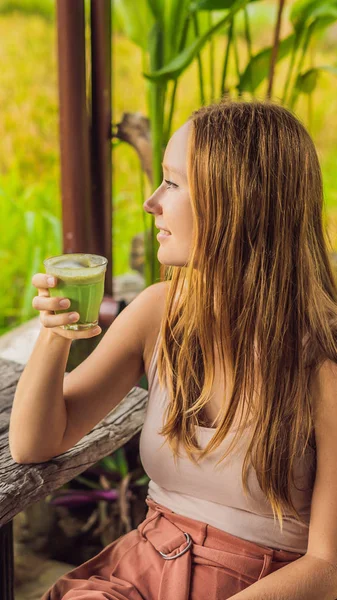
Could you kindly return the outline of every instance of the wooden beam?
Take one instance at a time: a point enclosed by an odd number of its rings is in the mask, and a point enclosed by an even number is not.
[[[109,455],[122,446],[141,430],[144,421],[148,395],[148,391],[135,386],[120,403],[99,423],[70,450],[47,462],[34,464],[19,464],[14,462],[10,454],[8,442],[9,423],[12,404],[18,380],[25,366],[8,360],[0,359],[0,446],[1,450],[0,457],[0,526],[7,523],[27,506],[43,498],[69,481],[105,456]]]

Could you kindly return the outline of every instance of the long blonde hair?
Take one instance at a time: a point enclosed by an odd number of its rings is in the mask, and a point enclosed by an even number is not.
[[[292,501],[293,468],[296,457],[303,456],[308,446],[315,450],[313,408],[309,384],[312,375],[326,358],[337,362],[337,289],[329,259],[322,223],[323,197],[321,172],[314,144],[305,128],[290,111],[269,101],[238,102],[223,100],[195,111],[192,115],[187,162],[188,178],[193,216],[193,241],[189,261],[182,267],[168,266],[164,276],[170,283],[161,329],[158,359],[159,384],[168,388],[169,400],[161,433],[169,444],[176,460],[181,443],[189,458],[196,463],[218,447],[230,431],[236,414],[240,414],[239,427],[229,447],[217,464],[235,448],[246,426],[243,409],[252,417],[252,431],[242,470],[243,489],[247,495],[249,464],[254,467],[259,483],[282,527],[284,509],[303,522]],[[203,409],[210,400],[214,374],[214,345],[215,341],[224,371],[229,401],[224,400],[213,437],[203,450],[197,442],[195,426],[202,422]]]

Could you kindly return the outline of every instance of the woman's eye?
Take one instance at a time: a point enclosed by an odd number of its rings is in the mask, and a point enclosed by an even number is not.
[[[166,180],[164,180],[167,185],[167,188],[169,188],[173,186],[174,187],[178,187],[178,185],[170,181],[165,179]]]

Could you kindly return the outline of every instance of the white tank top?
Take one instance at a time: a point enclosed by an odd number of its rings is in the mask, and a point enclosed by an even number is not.
[[[284,516],[282,534],[278,521],[274,522],[272,508],[260,487],[254,469],[249,469],[248,481],[251,494],[245,495],[242,484],[242,467],[247,445],[247,436],[243,435],[233,452],[216,467],[216,462],[228,447],[235,430],[233,429],[219,447],[195,466],[181,448],[182,457],[177,459],[177,468],[174,462],[173,455],[167,443],[162,446],[165,438],[157,433],[163,425],[164,412],[168,401],[168,392],[160,388],[157,370],[159,333],[149,368],[148,379],[148,403],[145,419],[140,438],[140,457],[144,469],[150,479],[148,490],[148,494],[153,500],[177,513],[209,524],[233,535],[275,549],[281,549],[304,554],[307,549],[311,502],[314,479],[315,452],[309,447],[303,459],[297,461],[294,471],[296,487],[292,486],[291,493],[294,505],[305,522],[304,526],[289,515]],[[214,433],[214,429],[199,426],[197,430],[198,441],[203,449]]]

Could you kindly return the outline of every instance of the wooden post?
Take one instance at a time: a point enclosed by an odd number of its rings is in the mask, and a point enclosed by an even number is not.
[[[100,309],[99,323],[104,328],[108,328],[118,313],[118,303],[113,299],[112,278],[113,271],[112,258],[111,125],[111,6],[108,0],[91,1],[91,47],[92,79],[91,102],[87,101],[85,69],[85,12],[83,0],[57,0],[59,96],[60,100],[60,135],[62,202],[63,214],[63,253],[85,252],[103,255],[109,258],[105,281],[105,293]],[[82,340],[82,350],[85,345]],[[91,109],[89,114],[88,105]]]
[[[94,243],[98,253],[107,257],[108,261],[105,292],[113,296],[112,281],[113,266],[112,247],[112,166],[111,137],[112,105],[111,80],[111,0],[91,0],[91,70],[92,74],[91,105],[91,151],[92,173],[92,202],[93,206],[92,219],[92,226],[94,238]]]
[[[83,0],[57,0],[58,61],[60,116],[61,183],[62,192],[63,248],[63,253],[80,252],[95,252],[93,231],[91,220],[92,211],[91,188],[91,171],[89,141],[89,121],[86,98],[85,47],[85,17]]]
[[[9,522],[0,527],[0,596],[1,600],[14,600],[14,570],[13,547],[13,530],[12,521]]]

